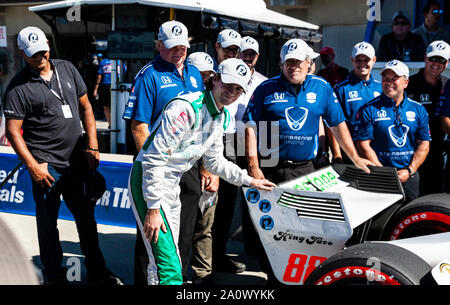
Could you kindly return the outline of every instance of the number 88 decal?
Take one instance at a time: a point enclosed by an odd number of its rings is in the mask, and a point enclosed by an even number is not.
[[[309,256],[302,254],[298,254],[292,253],[289,258],[288,261],[283,278],[283,281],[287,282],[296,283],[300,282],[302,278],[304,271],[306,265],[307,267],[305,273],[303,277],[303,283],[311,272],[326,259],[325,257],[313,256]]]

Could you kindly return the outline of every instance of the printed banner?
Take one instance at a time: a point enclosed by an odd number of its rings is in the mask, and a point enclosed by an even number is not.
[[[135,220],[128,197],[128,177],[132,164],[106,161],[101,161],[98,170],[105,177],[107,189],[103,195],[96,203],[95,216],[98,224],[102,224],[129,227],[135,227]],[[31,178],[25,166],[23,164],[3,187],[0,191],[0,211],[5,212],[29,215],[35,215],[35,205],[32,193],[32,185]],[[8,175],[20,162],[15,154],[8,154],[0,153],[0,182],[3,182]],[[63,202],[60,210],[59,219],[73,220],[73,216]]]

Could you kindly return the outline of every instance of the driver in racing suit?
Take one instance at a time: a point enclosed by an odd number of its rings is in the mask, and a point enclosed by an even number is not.
[[[274,184],[264,179],[254,179],[236,165],[224,158],[222,137],[230,118],[225,106],[235,101],[246,88],[250,75],[249,67],[239,59],[224,60],[219,66],[218,74],[213,77],[211,90],[183,95],[173,99],[168,103],[133,165],[129,180],[130,197],[134,214],[145,243],[149,257],[148,280],[150,284],[165,284],[169,285],[182,284],[182,268],[178,248],[179,225],[181,204],[179,198],[180,189],[178,184],[182,174],[190,169],[194,163],[202,157],[205,168],[212,173],[219,176],[228,182],[238,185],[246,185],[270,191]]]

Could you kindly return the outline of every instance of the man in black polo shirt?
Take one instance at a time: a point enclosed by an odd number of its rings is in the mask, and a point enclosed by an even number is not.
[[[67,206],[75,218],[82,252],[86,256],[85,263],[88,273],[88,282],[103,284],[120,284],[120,280],[113,275],[106,267],[103,255],[99,247],[96,223],[94,216],[95,203],[85,197],[83,175],[85,170],[95,170],[99,163],[99,156],[95,120],[86,92],[86,87],[79,73],[71,63],[63,60],[50,60],[49,45],[44,33],[37,27],[28,27],[21,30],[17,38],[19,53],[26,63],[26,67],[15,76],[8,86],[5,95],[4,113],[6,118],[6,135],[19,158],[24,162],[32,178],[33,196],[36,203],[36,218],[41,261],[45,269],[46,284],[66,284],[66,270],[61,266],[63,257],[57,226],[57,222],[61,193]],[[81,118],[87,137],[87,148],[83,151],[82,131],[80,123]]]
[[[432,140],[430,144],[430,151],[426,159],[423,164],[419,169],[420,179],[420,196],[433,193],[439,193],[443,191],[443,170],[444,162],[442,154],[443,147],[442,147],[445,134],[441,127],[441,123],[439,113],[437,113],[437,109],[441,95],[447,78],[441,75],[447,66],[450,55],[450,46],[443,40],[433,42],[427,47],[425,59],[425,66],[416,74],[410,77],[409,85],[406,89],[407,95],[412,99],[422,104],[425,108],[429,117],[429,123]]]

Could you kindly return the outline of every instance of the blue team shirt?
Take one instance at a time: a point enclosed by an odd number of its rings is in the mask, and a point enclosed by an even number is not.
[[[394,101],[383,94],[382,94],[363,107],[358,114],[361,122],[360,127],[355,133],[355,140],[371,140],[371,147],[376,153],[379,160],[383,166],[392,166],[398,168],[404,168],[410,165],[416,146],[416,140],[431,141],[428,119],[428,115],[425,108],[420,104],[404,95],[404,99],[397,108]]]
[[[347,121],[347,125],[353,138],[355,126],[358,126],[359,122],[356,118],[357,113],[361,107],[371,100],[379,96],[382,91],[381,83],[372,77],[367,81],[362,80],[356,76],[351,72],[344,81],[333,87],[342,108]]]
[[[314,75],[308,75],[302,84],[298,94],[295,93],[294,89],[284,77],[281,75],[265,81],[256,88],[243,118],[243,122],[252,122],[256,123],[258,134],[267,135],[267,147],[273,152],[278,150],[280,160],[304,161],[313,159],[317,154],[319,145],[318,141],[319,121],[321,116],[326,119],[329,126],[336,126],[345,121],[344,115],[330,84],[322,78]],[[271,139],[273,131],[260,130],[260,122],[268,121],[268,127],[273,121],[279,123],[279,147],[272,147]]]
[[[450,81],[447,81],[445,86],[444,88],[444,92],[442,96],[440,98],[439,106],[437,110],[439,116],[440,115],[450,117]]]
[[[107,58],[105,58],[100,62],[98,70],[98,74],[102,75],[101,83],[107,85],[111,85],[111,73],[112,69],[111,60]]]
[[[157,57],[140,70],[135,79],[131,91],[130,95],[123,114],[123,119],[132,119],[149,124],[149,129],[151,129],[153,124],[158,118],[167,102],[178,95],[200,91],[204,91],[204,87],[201,75],[197,68],[189,64],[184,63],[183,79],[174,65],[167,62],[158,55]]]

